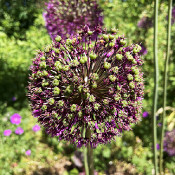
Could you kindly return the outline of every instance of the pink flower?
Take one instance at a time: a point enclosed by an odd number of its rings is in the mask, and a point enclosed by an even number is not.
[[[19,125],[21,122],[21,116],[17,113],[16,113],[12,115],[10,119],[11,123],[14,124]]]
[[[38,125],[34,125],[32,129],[35,133],[36,132],[40,130],[40,126]]]
[[[31,150],[30,149],[28,150],[24,153],[28,156],[32,155],[31,154]]]
[[[12,132],[10,129],[4,130],[4,134],[3,132],[4,136],[10,136]]]
[[[19,127],[15,130],[15,134],[19,135],[23,134],[24,130],[20,127]]]

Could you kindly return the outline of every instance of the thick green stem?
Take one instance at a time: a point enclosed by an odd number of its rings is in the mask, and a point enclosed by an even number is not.
[[[154,46],[153,44],[154,50],[154,63],[155,67],[154,78],[154,96],[153,113],[153,141],[154,157],[154,163],[155,175],[159,174],[158,173],[158,169],[157,154],[156,143],[157,145],[157,132],[156,115],[157,108],[158,92],[158,62],[157,45],[157,41],[158,25],[158,0],[154,0]]]
[[[90,142],[87,146],[87,148],[84,148],[84,159],[85,169],[86,175],[94,175],[94,171],[93,156],[93,150],[90,144]],[[90,140],[91,134],[90,128],[87,128],[86,131],[86,138],[89,138]]]
[[[164,173],[163,172],[163,142],[164,138],[165,122],[166,111],[165,109],[166,105],[167,91],[167,82],[168,66],[170,54],[170,48],[171,32],[171,25],[172,9],[172,0],[169,0],[168,11],[168,21],[167,38],[167,47],[166,56],[164,72],[164,82],[163,99],[163,112],[162,121],[161,136],[160,153],[160,174]]]

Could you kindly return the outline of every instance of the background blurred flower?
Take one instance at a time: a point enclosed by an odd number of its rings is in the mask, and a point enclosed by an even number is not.
[[[113,139],[124,130],[130,130],[130,124],[135,123],[139,120],[142,106],[143,92],[143,77],[140,68],[143,62],[138,54],[142,48],[138,45],[125,46],[127,42],[123,36],[116,36],[116,30],[113,28],[110,35],[100,28],[95,29],[95,31],[91,31],[86,25],[78,34],[71,39],[64,40],[59,36],[55,38],[56,41],[51,45],[46,47],[44,51],[39,52],[34,60],[31,67],[32,75],[30,76],[29,91],[29,95],[33,111],[38,110],[39,117],[36,119],[46,128],[46,132],[52,136],[59,136],[59,140],[64,139],[76,144],[80,147],[86,145],[90,142],[93,147],[100,143],[105,143]],[[88,139],[86,135],[82,135],[82,128],[91,129],[91,137]],[[98,36],[95,43],[90,40],[93,33],[103,34]],[[86,47],[83,47],[85,41]]]
[[[40,126],[38,125],[34,125],[32,129],[35,133],[36,132],[40,130]]]
[[[145,16],[141,18],[137,25],[140,29],[141,28],[147,29],[153,26],[153,23],[151,18]]]
[[[17,113],[16,113],[12,115],[10,119],[11,123],[14,124],[19,125],[21,122],[21,116]]]
[[[10,129],[4,130],[4,134],[3,132],[4,136],[10,136],[12,132]]]
[[[146,55],[148,52],[145,46],[141,45],[141,49],[142,48],[140,52],[141,55]]]
[[[17,98],[15,97],[16,96],[12,97],[12,100],[13,102],[16,101]]]
[[[98,25],[102,26],[103,22],[102,11],[99,7],[96,0],[87,1],[81,0],[74,1],[70,0],[66,1],[62,0],[61,1],[55,0],[50,0],[47,4],[46,12],[43,15],[45,22],[46,27],[51,38],[54,39],[58,35],[65,39],[75,34],[77,30],[81,29],[85,24],[89,26],[92,31]],[[91,37],[95,38],[95,35]]]
[[[164,151],[168,153],[169,156],[175,156],[175,129],[171,131],[167,131],[165,134],[164,141]]]
[[[32,155],[31,154],[31,150],[30,149],[28,150],[24,153],[28,156]]]
[[[158,144],[156,144],[157,151],[158,150],[160,149],[160,145]]]
[[[142,115],[144,118],[148,117],[149,115],[150,114],[146,111],[144,111]]]
[[[24,130],[20,127],[19,127],[15,130],[15,134],[19,135],[23,134]]]

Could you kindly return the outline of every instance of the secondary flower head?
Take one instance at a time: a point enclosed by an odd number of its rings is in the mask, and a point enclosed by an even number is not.
[[[47,4],[46,12],[43,15],[43,16],[45,20],[45,24],[49,34],[52,39],[55,39],[56,36],[59,35],[64,39],[68,38],[73,35],[86,24],[86,25],[90,25],[89,26],[92,31],[98,25],[102,26],[103,22],[102,11],[99,7],[96,1],[97,0],[79,0],[75,1],[69,0],[50,0]],[[95,38],[95,32],[93,38]]]
[[[166,132],[164,140],[164,151],[168,153],[169,156],[175,156],[175,128],[174,130]]]
[[[19,125],[21,122],[21,116],[17,113],[16,113],[12,115],[10,119],[11,123],[14,124]]]
[[[44,51],[40,51],[33,61],[31,68],[31,72],[28,95],[31,101],[31,106],[33,111],[38,110],[38,121],[45,127],[47,132],[53,136],[59,136],[60,141],[62,139],[68,140],[80,147],[89,143],[94,146],[100,143],[105,143],[113,139],[124,130],[130,130],[130,124],[135,123],[139,120],[142,106],[143,92],[143,78],[140,68],[143,62],[138,54],[141,49],[139,45],[126,46],[126,39],[122,36],[116,35],[116,30],[112,29],[110,34],[100,28],[91,31],[86,25],[78,34],[70,39],[64,40],[58,35],[52,44],[46,47]],[[94,43],[90,40],[94,32],[99,34]],[[85,129],[92,133],[85,134]]]
[[[24,153],[28,156],[32,155],[31,154],[31,150],[30,149],[28,150]]]
[[[40,126],[38,125],[34,125],[32,129],[35,133],[36,132],[40,130]]]
[[[12,132],[10,129],[4,130],[4,134],[3,132],[4,136],[10,136]]]
[[[152,19],[146,16],[145,16],[141,18],[137,25],[140,29],[141,28],[147,29],[153,26]]]
[[[20,127],[19,127],[15,130],[15,134],[19,135],[23,134],[24,130]]]

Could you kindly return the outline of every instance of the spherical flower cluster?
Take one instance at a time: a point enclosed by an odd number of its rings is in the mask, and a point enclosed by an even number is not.
[[[98,25],[102,26],[103,24],[102,10],[99,7],[96,1],[97,0],[90,0],[92,1],[86,0],[80,0],[74,1],[70,0],[64,1],[66,0],[50,0],[47,4],[46,12],[43,15],[43,16],[45,20],[45,24],[49,34],[52,39],[55,39],[56,36],[59,35],[64,39],[65,39],[75,34],[77,30],[81,29],[83,25],[89,25],[90,29],[92,30]],[[92,38],[95,38],[95,32]]]
[[[38,55],[34,58],[31,70],[30,82],[28,87],[29,91],[28,95],[30,99],[33,113],[37,117],[39,122],[46,128],[46,132],[53,136],[59,136],[60,141],[62,139],[68,140],[80,147],[89,143],[94,147],[100,143],[105,143],[113,139],[125,130],[130,130],[130,124],[135,123],[139,120],[142,107],[143,91],[143,80],[142,73],[140,69],[143,62],[139,55],[141,48],[139,45],[126,46],[126,39],[122,36],[116,34],[116,29],[112,29],[110,34],[98,27],[92,32],[86,25],[77,35],[66,41],[59,36],[56,37],[52,44],[47,46],[44,51],[39,51]],[[95,43],[91,39],[92,33],[98,33]]]
[[[166,132],[164,140],[164,151],[168,153],[169,156],[175,156],[175,128],[174,130]]]
[[[31,150],[30,149],[28,150],[24,153],[28,156],[32,155],[31,154]]]
[[[137,25],[140,29],[141,28],[147,29],[153,26],[153,24],[152,19],[146,16],[145,16],[141,18]]]
[[[10,119],[11,123],[14,124],[19,125],[21,122],[21,116],[17,113],[16,113],[12,115]]]

